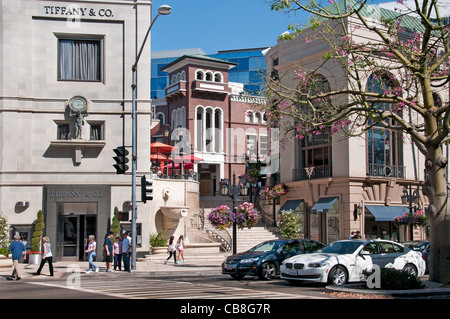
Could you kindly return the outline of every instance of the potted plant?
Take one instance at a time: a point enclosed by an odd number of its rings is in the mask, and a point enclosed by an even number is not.
[[[31,243],[31,250],[28,254],[28,263],[31,264],[40,264],[42,258],[41,251],[41,241],[43,233],[43,231],[45,227],[43,214],[41,210],[39,210],[37,214],[37,218],[36,223],[34,227],[34,232],[32,236]]]
[[[161,232],[159,232],[155,234],[151,234],[150,237],[149,241],[152,249],[152,253],[155,254],[161,254],[167,252],[167,247],[165,247],[167,240]]]
[[[266,201],[270,201],[275,199],[279,199],[282,195],[286,193],[286,188],[284,184],[278,184],[272,187],[268,186],[263,187],[260,191],[260,198]],[[270,204],[270,202],[267,203]]]

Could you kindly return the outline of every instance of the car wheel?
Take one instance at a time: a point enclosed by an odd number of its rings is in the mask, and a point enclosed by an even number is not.
[[[273,279],[276,275],[277,273],[277,269],[276,265],[270,262],[266,262],[261,265],[260,270],[259,278],[262,279],[269,280]]]
[[[406,264],[403,269],[403,270],[416,277],[418,276],[418,271],[416,267],[414,266],[416,265],[410,264]]]
[[[239,280],[243,279],[245,275],[239,274],[230,274],[230,276],[234,279]]]
[[[335,265],[331,270],[329,274],[328,281],[328,283],[336,285],[342,285],[347,283],[348,279],[348,275],[346,270],[344,266],[339,265]]]

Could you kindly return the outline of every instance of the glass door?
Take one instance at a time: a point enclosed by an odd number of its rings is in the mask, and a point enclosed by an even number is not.
[[[80,216],[62,216],[62,233],[63,237],[62,244],[62,258],[66,259],[70,259],[77,260],[77,256],[79,256],[79,247],[78,243],[80,224]]]

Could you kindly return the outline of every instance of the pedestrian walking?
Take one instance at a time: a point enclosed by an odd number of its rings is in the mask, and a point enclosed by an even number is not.
[[[114,272],[118,268],[120,272],[121,271],[122,255],[122,242],[120,237],[118,236],[115,237],[115,242],[113,243],[114,261]]]
[[[184,236],[182,235],[181,234],[177,242],[176,246],[179,254],[178,257],[177,263],[180,263],[182,259],[184,263],[185,262],[186,262],[184,258],[184,251],[186,248],[184,240]]]
[[[171,236],[169,240],[169,244],[168,248],[169,256],[165,261],[164,263],[167,264],[167,263],[173,255],[174,259],[174,263],[176,263],[177,262],[176,257],[176,249],[174,241],[174,236]]]
[[[10,243],[9,247],[8,248],[8,252],[11,252],[13,264],[13,271],[11,276],[9,277],[12,279],[20,280],[21,278],[20,273],[21,275],[21,271],[19,267],[19,260],[23,258],[24,260],[26,257],[26,250],[25,245],[19,240],[21,239],[20,235],[15,235],[14,237],[14,241]]]
[[[51,245],[48,237],[46,236],[42,238],[43,245],[43,249],[42,258],[40,265],[35,275],[40,275],[40,274],[45,263],[48,262],[50,276],[53,276],[54,274],[53,270],[52,257]]]
[[[89,241],[87,250],[85,251],[88,255],[89,266],[89,270],[85,273],[90,273],[93,271],[98,272],[99,270],[98,266],[95,265],[94,261],[94,257],[96,257],[96,247],[95,236],[93,235],[89,235]]]
[[[107,237],[105,239],[104,246],[106,258],[106,272],[113,272],[115,271],[111,268],[114,256],[113,245],[111,238],[112,239],[114,235],[114,232],[109,232]]]
[[[122,244],[122,255],[124,266],[124,270],[129,272],[131,271],[130,266],[131,246],[132,245],[130,239],[128,238],[128,234],[126,231],[123,235]]]

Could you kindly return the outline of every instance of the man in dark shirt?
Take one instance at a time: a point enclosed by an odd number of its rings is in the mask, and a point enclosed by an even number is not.
[[[16,280],[20,280],[21,279],[20,274],[19,264],[19,260],[23,258],[24,260],[26,257],[26,250],[25,246],[20,240],[20,235],[14,235],[14,240],[10,245],[8,249],[9,253],[10,251],[12,255],[13,265],[13,271],[11,276],[9,277],[12,279],[16,278]]]
[[[106,238],[104,243],[106,258],[106,272],[113,272],[115,271],[111,269],[111,267],[114,255],[112,239],[114,235],[114,232],[109,232],[107,237]]]

